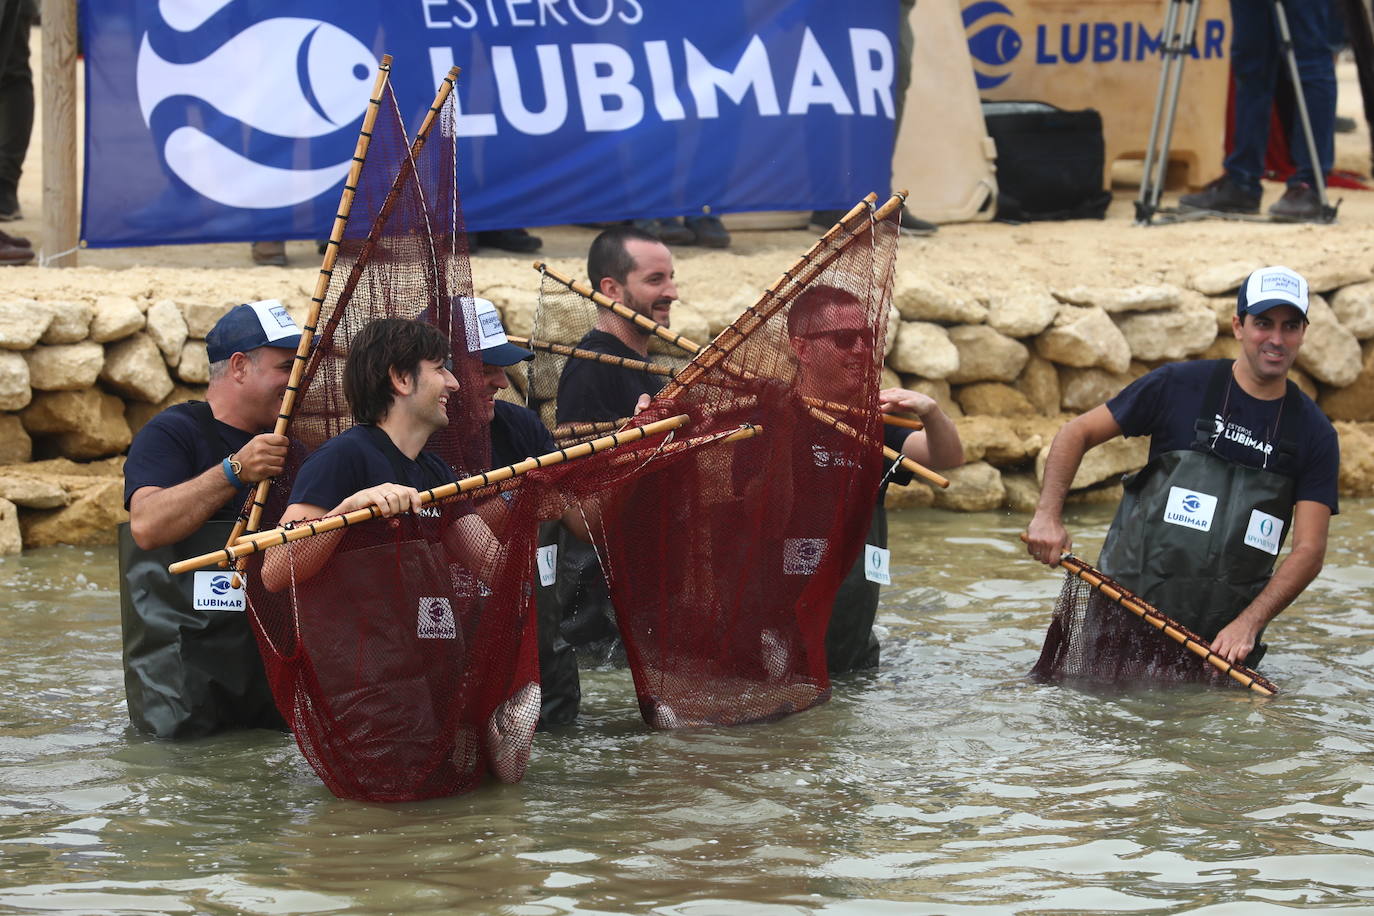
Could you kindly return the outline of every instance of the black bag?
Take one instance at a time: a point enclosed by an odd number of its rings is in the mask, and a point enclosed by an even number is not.
[[[981,103],[987,130],[997,147],[998,219],[1016,221],[1103,218],[1112,196],[1103,183],[1105,152],[1101,117],[1097,110],[1065,111],[1041,102],[996,102]]]

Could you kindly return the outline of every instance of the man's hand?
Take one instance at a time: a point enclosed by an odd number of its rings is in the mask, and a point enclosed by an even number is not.
[[[419,510],[422,505],[420,492],[414,488],[393,483],[386,483],[359,491],[344,499],[330,514],[342,514],[375,505],[382,517],[390,517],[408,510]]]
[[[242,469],[238,476],[245,483],[256,483],[262,480],[280,475],[284,470],[288,447],[288,440],[286,436],[269,433],[263,433],[254,437],[233,456],[241,464]]]
[[[1212,642],[1212,650],[1214,654],[1233,664],[1244,662],[1254,647],[1260,630],[1242,615],[1238,617],[1220,631]]]
[[[924,419],[933,411],[938,409],[938,403],[926,394],[902,388],[888,388],[878,392],[878,410],[885,414],[900,412],[910,413]]]
[[[642,393],[638,398],[632,415],[637,416],[649,407],[651,402],[651,396],[646,393]]]
[[[1051,567],[1059,566],[1061,556],[1072,548],[1072,539],[1061,520],[1039,510],[1028,526],[1025,536],[1028,552],[1032,557]]]

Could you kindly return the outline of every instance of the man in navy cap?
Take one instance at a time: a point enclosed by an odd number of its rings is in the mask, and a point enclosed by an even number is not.
[[[125,504],[131,519],[120,531],[121,593],[126,689],[131,720],[140,730],[162,737],[194,737],[233,727],[282,727],[272,702],[246,616],[243,591],[227,572],[215,570],[174,577],[165,572],[169,563],[224,546],[251,486],[284,470],[288,438],[272,433],[301,336],[298,328],[279,300],[268,300],[236,306],[220,319],[205,339],[211,375],[205,401],[174,405],[150,420],[133,439],[125,466]]]
[[[1053,567],[1072,542],[1060,518],[1065,497],[1085,451],[1118,435],[1151,437],[1148,465],[1126,482],[1125,494],[1098,561],[1103,571],[1210,642],[1215,653],[1228,661],[1255,664],[1265,648],[1259,641],[1266,624],[1296,599],[1322,568],[1330,516],[1337,511],[1338,443],[1334,428],[1317,406],[1287,378],[1308,328],[1308,282],[1293,270],[1275,266],[1254,271],[1240,289],[1232,329],[1240,349],[1240,358],[1167,364],[1137,379],[1115,397],[1063,426],[1047,455],[1040,503],[1027,531],[1030,555]],[[1275,571],[1274,562],[1291,528],[1291,552]]]

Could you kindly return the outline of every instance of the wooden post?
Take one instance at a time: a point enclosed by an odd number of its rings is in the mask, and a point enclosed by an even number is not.
[[[42,0],[42,178],[43,191],[42,214],[42,250],[45,266],[77,266],[77,255],[75,249],[79,242],[76,107],[76,0]]]

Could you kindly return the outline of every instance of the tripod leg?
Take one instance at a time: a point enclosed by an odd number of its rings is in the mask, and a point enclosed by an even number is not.
[[[1318,157],[1315,138],[1287,18],[1283,0],[1273,0],[1274,11],[1279,31],[1281,48],[1285,55],[1295,97],[1297,110],[1314,175],[1314,184],[1320,203],[1324,221],[1334,218],[1334,211],[1331,210],[1326,192],[1326,176]]]
[[[1147,148],[1143,166],[1140,192],[1136,205],[1137,224],[1148,224],[1160,197],[1154,186],[1155,159],[1160,156],[1167,160],[1167,147],[1162,153],[1158,150],[1161,116],[1174,59],[1170,52],[1177,25],[1179,5],[1185,0],[1170,0],[1162,33],[1163,45],[1160,79],[1157,88]]]
[[[1159,173],[1155,186],[1156,206],[1163,187],[1167,164],[1167,154],[1171,144],[1183,74],[1183,69],[1188,51],[1195,47],[1196,28],[1201,6],[1201,0],[1184,0],[1189,4],[1183,29],[1179,36],[1179,41],[1176,50],[1177,63],[1172,76],[1173,80],[1169,90],[1168,112],[1164,123],[1163,134],[1163,155],[1158,165]]]

